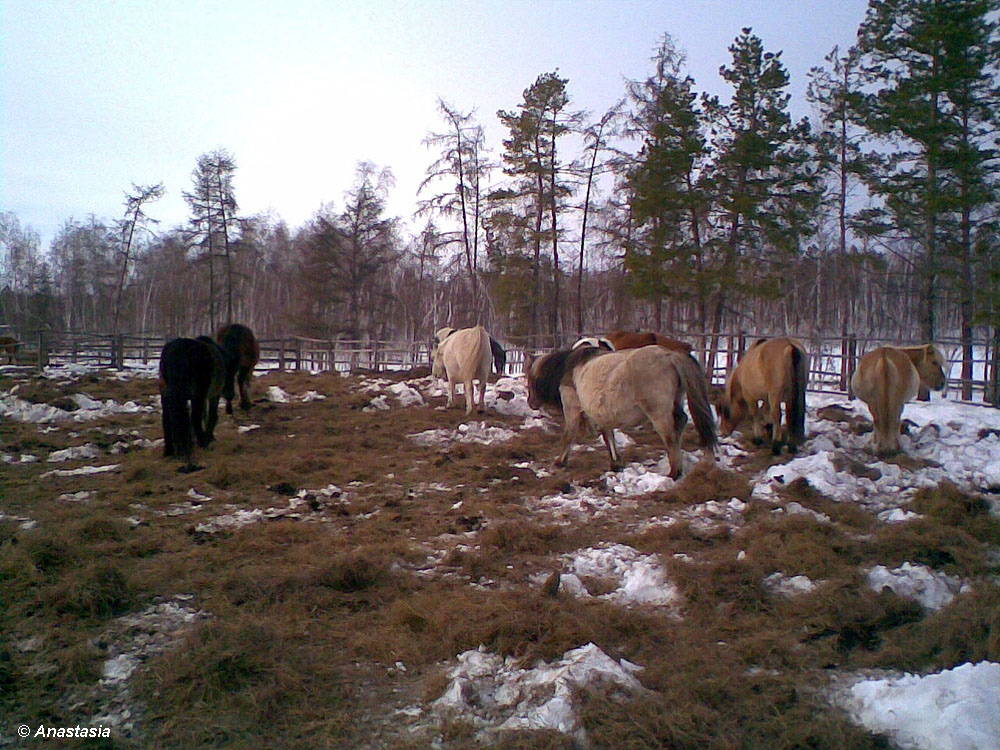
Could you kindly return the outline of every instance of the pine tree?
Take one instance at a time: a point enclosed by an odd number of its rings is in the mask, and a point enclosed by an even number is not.
[[[560,295],[559,230],[558,219],[562,199],[571,192],[564,182],[557,147],[559,138],[569,133],[579,116],[566,110],[570,100],[566,91],[568,80],[553,72],[540,75],[523,93],[523,100],[515,112],[499,111],[498,116],[511,135],[504,142],[503,162],[504,173],[514,178],[514,185],[507,194],[513,200],[528,200],[534,212],[533,245],[533,281],[531,309],[531,334],[539,334],[538,302],[541,292],[541,250],[544,239],[548,238],[551,256],[552,290],[549,332],[556,335],[560,328]],[[547,216],[549,222],[548,231],[542,229]]]
[[[628,170],[626,185],[630,197],[633,231],[625,244],[625,264],[634,294],[655,301],[656,328],[663,328],[660,319],[661,299],[695,300],[702,326],[706,323],[706,303],[714,283],[704,240],[708,197],[701,175],[706,165],[709,153],[692,78],[683,74],[684,55],[677,50],[669,36],[665,34],[653,58],[655,73],[642,82],[630,81],[627,85],[628,97],[633,109],[625,128],[626,135],[642,138],[642,147]]]
[[[789,112],[789,77],[778,53],[765,52],[761,40],[745,27],[730,48],[733,64],[720,68],[720,75],[734,87],[730,103],[722,105],[716,97],[703,99],[707,118],[713,125],[712,143],[715,154],[711,178],[714,201],[713,224],[723,230],[713,238],[713,245],[722,258],[720,267],[726,286],[716,297],[714,327],[718,330],[728,295],[780,297],[789,261],[799,252],[801,242],[814,230],[816,209],[823,195],[808,121],[792,122]]]

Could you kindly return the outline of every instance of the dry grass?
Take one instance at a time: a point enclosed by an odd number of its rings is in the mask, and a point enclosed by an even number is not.
[[[99,709],[104,640],[120,616],[181,595],[210,616],[187,629],[176,646],[150,657],[130,681],[138,734],[116,737],[109,746],[154,748],[365,747],[427,748],[436,734],[448,748],[481,747],[475,728],[457,719],[442,720],[430,734],[400,730],[394,710],[435,699],[447,687],[443,664],[465,650],[480,647],[532,663],[593,641],[610,655],[643,665],[641,695],[620,695],[596,689],[580,693],[584,725],[595,748],[882,748],[885,742],[854,727],[820,698],[829,670],[865,667],[936,669],[975,659],[1000,659],[1000,596],[995,585],[1000,526],[982,501],[947,485],[918,493],[913,503],[923,520],[887,527],[850,503],[834,503],[800,482],[783,489],[784,496],[833,519],[828,525],[805,515],[776,515],[750,499],[750,475],[777,460],[766,451],[752,453],[737,472],[701,463],[674,487],[614,516],[566,525],[528,511],[526,500],[591,483],[607,468],[604,451],[576,451],[569,468],[544,477],[512,465],[529,460],[546,466],[556,454],[554,434],[531,429],[506,445],[419,447],[404,435],[466,422],[464,412],[427,406],[372,413],[356,378],[269,373],[254,383],[258,398],[270,384],[297,395],[313,389],[328,397],[312,403],[256,404],[252,412],[221,417],[216,442],[194,458],[203,470],[182,475],[154,449],[135,449],[97,462],[122,464],[116,475],[40,479],[48,452],[90,441],[107,452],[122,430],[160,437],[159,414],[126,415],[44,434],[34,425],[0,422],[0,451],[39,455],[40,463],[4,466],[3,512],[37,520],[35,529],[0,519],[0,717],[0,734],[9,731],[7,716],[24,723],[85,721]],[[606,542],[622,542],[659,557],[684,597],[680,615],[545,592],[538,582],[559,568],[560,555]],[[930,614],[905,599],[868,590],[861,570],[870,564],[898,565],[908,559],[973,580],[973,588],[945,610]],[[147,403],[155,381],[88,377],[83,383],[30,382],[21,386],[22,397],[64,404],[72,393]],[[742,528],[697,526],[685,521],[634,533],[636,520],[735,497],[748,503]],[[198,523],[232,511],[286,507],[301,489],[310,492],[298,518],[281,518],[211,533],[195,530]],[[569,748],[573,741],[555,732],[519,732],[493,738],[499,748]],[[775,570],[820,581],[814,592],[790,599],[769,592],[761,581]],[[629,458],[660,458],[659,442],[645,433],[629,451]],[[490,424],[517,427],[521,420],[488,413]],[[81,503],[57,498],[83,488],[94,493]],[[181,513],[192,489],[207,499]],[[341,490],[330,497],[318,491],[332,484]],[[236,425],[260,425],[240,434]]]

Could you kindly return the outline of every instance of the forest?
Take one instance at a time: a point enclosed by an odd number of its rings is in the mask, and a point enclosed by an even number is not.
[[[871,0],[853,47],[830,50],[808,74],[809,117],[796,121],[790,113],[789,75],[780,56],[747,27],[734,39],[720,73],[731,89],[728,99],[706,95],[686,72],[684,52],[666,32],[652,51],[647,78],[626,81],[620,100],[597,114],[573,109],[573,83],[555,71],[542,73],[523,90],[523,99],[496,113],[508,136],[489,144],[476,114],[439,99],[440,128],[425,137],[429,162],[411,234],[385,207],[393,185],[392,166],[361,161],[340,206],[326,205],[302,226],[291,227],[280,216],[240,214],[238,156],[220,148],[199,156],[184,196],[191,210],[187,224],[165,229],[155,219],[164,185],[131,185],[120,218],[67,219],[47,249],[15,213],[0,211],[0,324],[24,336],[39,328],[174,336],[203,332],[231,320],[245,322],[262,335],[355,340],[426,340],[437,326],[482,323],[504,340],[544,347],[584,332],[640,327],[670,332],[743,331],[753,334],[848,335],[903,341],[954,340],[971,363],[973,346],[1000,344],[1000,251],[997,240],[1000,94],[998,0]]]

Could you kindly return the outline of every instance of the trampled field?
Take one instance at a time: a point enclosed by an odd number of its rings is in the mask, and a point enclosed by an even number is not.
[[[806,445],[798,456],[774,456],[737,436],[723,441],[717,464],[705,464],[688,432],[685,476],[675,484],[657,469],[662,452],[650,430],[625,438],[627,469],[611,475],[596,439],[574,452],[569,469],[554,469],[560,423],[528,409],[521,382],[509,378],[490,385],[485,416],[445,409],[442,385],[416,371],[388,378],[269,372],[255,379],[255,408],[221,418],[214,445],[195,455],[201,470],[186,475],[163,457],[155,378],[107,371],[2,368],[0,372],[0,630],[0,747],[42,747],[38,729],[108,728],[110,738],[84,741],[103,747],[465,748],[491,742],[503,747],[700,748],[879,748],[965,732],[972,748],[1000,742],[996,715],[961,712],[995,704],[1000,693],[1000,494],[1000,412],[941,401],[908,406],[907,455],[881,462],[867,451],[868,415],[859,403],[810,393]],[[937,701],[939,716],[918,708],[928,697]]]

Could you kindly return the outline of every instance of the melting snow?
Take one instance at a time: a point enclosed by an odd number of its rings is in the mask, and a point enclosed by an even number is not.
[[[584,549],[564,558],[568,572],[561,575],[559,584],[574,596],[584,598],[592,596],[582,578],[613,579],[617,584],[615,590],[595,597],[622,604],[638,604],[660,606],[674,605],[679,601],[680,595],[675,586],[668,581],[666,574],[655,555],[645,555],[631,547],[620,544],[608,544],[601,547]]]
[[[290,395],[278,386],[270,386],[267,390],[267,396],[270,401],[276,403],[289,403],[291,399]]]
[[[512,657],[505,658],[489,652],[482,647],[457,655],[457,665],[448,670],[449,684],[444,694],[432,704],[436,711],[456,713],[485,732],[527,729],[550,729],[572,735],[579,743],[586,743],[586,738],[579,716],[574,691],[582,687],[600,684],[615,686],[634,692],[644,690],[634,674],[642,668],[623,660],[615,661],[591,642],[583,647],[567,651],[560,660],[550,663],[539,662],[533,669],[521,669]]]
[[[855,683],[846,691],[836,696],[835,700],[849,711],[853,719],[870,730],[886,734],[902,748],[917,750],[995,750],[1000,747],[1000,663],[982,662],[977,664],[966,663],[952,669],[925,676],[909,674],[894,678],[862,680]]]
[[[47,462],[61,462],[69,460],[90,459],[97,458],[100,452],[96,445],[88,444],[81,446],[77,446],[51,452],[48,456]]]
[[[1000,488],[1000,435],[1000,411],[938,399],[928,403],[909,403],[904,410],[904,417],[915,425],[911,435],[901,435],[901,448],[909,457],[927,463],[923,468],[910,469],[895,463],[878,460],[870,451],[870,435],[855,435],[845,424],[824,419],[812,419],[816,409],[835,403],[849,414],[870,416],[863,402],[810,395],[810,418],[807,431],[810,436],[797,457],[784,464],[772,466],[757,479],[752,496],[758,499],[775,501],[777,487],[804,476],[815,489],[837,501],[856,501],[886,515],[884,520],[896,522],[909,517],[891,513],[907,502],[914,488],[936,486],[946,478],[969,490]],[[843,458],[856,461],[865,468],[863,477],[843,467]]]
[[[88,475],[106,473],[120,470],[120,463],[100,466],[87,466],[74,469],[65,470],[61,469],[51,470],[40,475],[40,478],[46,478],[51,476],[64,477]]]
[[[962,593],[969,589],[969,585],[957,577],[948,575],[921,565],[914,565],[905,561],[899,568],[890,570],[884,566],[878,565],[869,570],[867,576],[868,585],[876,592],[888,588],[898,595],[918,600],[925,608],[934,610],[939,609],[950,603],[955,594]]]
[[[517,434],[506,427],[492,426],[486,421],[459,424],[454,430],[441,428],[408,435],[407,437],[422,446],[429,446],[447,444],[453,442],[473,442],[483,444],[491,444],[507,442],[515,438]]]

